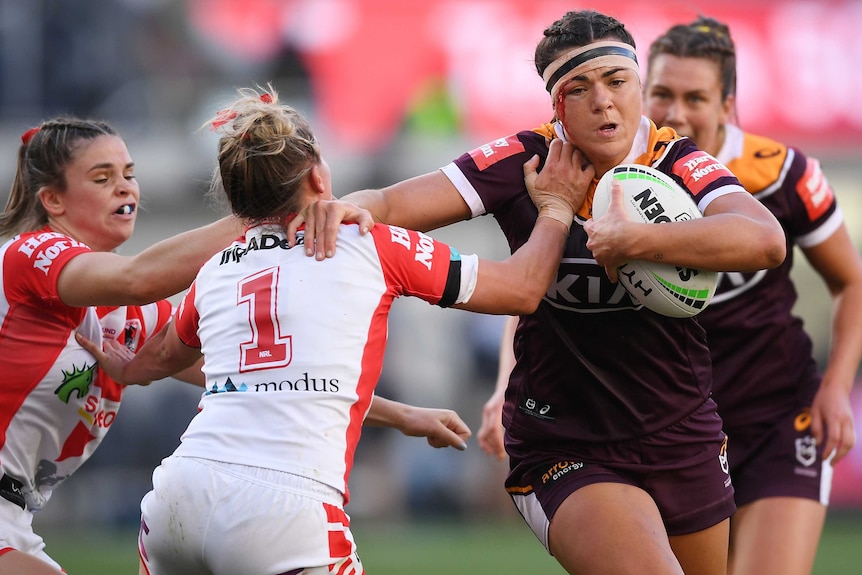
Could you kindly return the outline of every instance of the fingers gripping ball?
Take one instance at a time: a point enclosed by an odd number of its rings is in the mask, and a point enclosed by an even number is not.
[[[662,315],[680,318],[691,317],[703,311],[709,304],[715,293],[717,281],[717,272],[686,268],[651,261],[631,260],[618,268],[619,280],[631,296],[647,308]],[[647,166],[632,164],[622,164],[604,174],[597,186],[593,202],[593,217],[598,218],[607,212],[610,202],[611,181],[616,180],[622,183],[627,214],[635,221],[656,224],[702,218],[701,214],[691,196],[666,174]]]

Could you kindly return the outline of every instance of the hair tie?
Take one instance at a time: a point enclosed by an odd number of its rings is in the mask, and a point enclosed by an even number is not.
[[[211,130],[215,130],[220,127],[226,124],[237,117],[237,112],[232,110],[224,109],[219,111],[216,115],[216,118],[212,122]]]
[[[717,37],[722,38],[725,34],[720,30],[711,26],[703,24],[700,24],[693,27],[695,31],[714,35]]]
[[[21,140],[23,145],[27,146],[30,142],[35,134],[42,128],[38,127],[34,127],[24,132],[21,136]]]
[[[273,98],[271,94],[267,93],[263,93],[260,97],[261,102],[268,104],[270,104],[273,102]]]

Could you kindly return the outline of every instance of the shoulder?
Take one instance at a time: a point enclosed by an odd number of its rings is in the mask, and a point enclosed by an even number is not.
[[[781,143],[766,137],[742,132],[738,130],[728,129],[726,137],[738,140],[729,142],[736,150],[732,158],[728,160],[728,166],[748,191],[755,194],[780,184],[787,177],[791,162],[796,158],[801,161],[805,161],[804,156]]]
[[[25,289],[40,293],[44,297],[55,297],[57,279],[64,266],[74,257],[91,251],[89,247],[64,234],[45,229],[18,235],[7,242],[3,247],[4,269],[16,271],[11,277]],[[42,287],[47,283],[51,283],[50,293],[44,293]],[[4,282],[9,289],[8,278]]]
[[[459,157],[455,162],[462,166],[471,162],[480,171],[484,171],[496,164],[512,158],[516,159],[519,167],[527,160],[523,156],[531,156],[537,153],[546,154],[549,140],[552,135],[552,131],[540,128],[539,131],[529,130],[523,131],[488,142],[473,149]]]
[[[684,187],[696,200],[701,211],[705,211],[707,205],[717,197],[730,193],[745,192],[738,179],[729,168],[713,156],[701,150],[688,137],[672,141],[666,148],[665,154],[652,165],[668,175]]]

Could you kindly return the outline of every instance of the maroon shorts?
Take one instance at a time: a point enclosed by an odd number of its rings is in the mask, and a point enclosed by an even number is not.
[[[709,400],[687,417],[674,425],[644,437],[612,443],[572,444],[569,450],[535,448],[527,457],[512,461],[512,469],[506,482],[506,488],[521,513],[539,538],[546,544],[547,527],[561,503],[577,489],[591,484],[607,482],[628,484],[642,489],[653,498],[662,516],[668,535],[681,535],[706,529],[729,517],[735,511],[734,490],[728,471],[726,436],[721,429],[721,418],[717,415],[714,402]]]
[[[735,498],[737,506],[743,506],[762,498],[780,496],[798,497],[815,500],[828,505],[832,479],[832,467],[830,462],[823,460],[822,446],[816,446],[810,427],[811,419],[808,407],[800,407],[786,412],[767,422],[755,425],[727,427],[730,468],[736,493]]]

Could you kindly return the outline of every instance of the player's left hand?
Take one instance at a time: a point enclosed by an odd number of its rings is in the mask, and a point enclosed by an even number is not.
[[[338,230],[342,222],[348,221],[358,223],[361,235],[367,233],[374,225],[374,220],[369,211],[347,201],[337,200],[317,200],[308,205],[287,224],[286,229],[288,244],[292,248],[297,240],[297,231],[304,223],[305,229],[303,242],[306,255],[313,256],[318,260],[333,257]]]
[[[813,400],[811,409],[812,419],[812,433],[818,445],[823,445],[823,457],[827,458],[833,452],[832,465],[844,458],[856,442],[853,413],[846,387],[837,382],[830,382],[825,378]]]
[[[409,406],[405,409],[403,422],[398,429],[405,435],[415,437],[426,437],[429,445],[435,448],[453,447],[459,450],[466,450],[466,441],[472,434],[471,430],[455,411],[447,409],[428,408]]]

